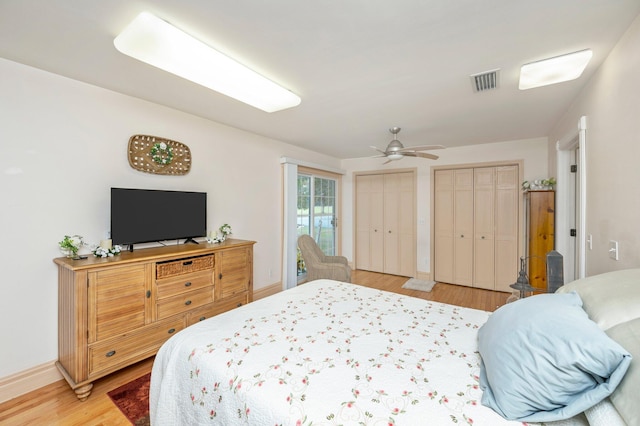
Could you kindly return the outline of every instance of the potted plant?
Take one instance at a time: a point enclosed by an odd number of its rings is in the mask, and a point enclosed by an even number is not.
[[[65,252],[66,256],[70,258],[78,258],[78,252],[80,248],[84,245],[83,237],[79,235],[75,235],[71,236],[65,235],[63,240],[58,243],[62,251]]]

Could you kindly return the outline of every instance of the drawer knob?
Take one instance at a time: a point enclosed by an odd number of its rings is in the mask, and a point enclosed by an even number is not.
[[[183,261],[183,266],[185,266],[192,265],[193,263],[193,261],[185,261],[184,263]]]
[[[199,318],[199,321],[202,321],[206,319],[206,318],[207,317],[203,316]]]
[[[175,328],[172,328],[168,330],[168,334],[171,334],[175,332],[176,331]]]
[[[115,350],[111,350],[113,351],[110,351],[106,353],[106,357],[113,357],[111,356],[115,355],[116,351]]]
[[[238,303],[237,306],[237,307],[241,307],[243,304],[242,303]]]
[[[223,274],[219,273],[218,278],[221,279],[222,279],[222,275]]]
[[[151,296],[151,291],[149,290],[147,290],[146,295],[147,298],[150,298]]]
[[[193,284],[190,282],[186,282],[185,285],[185,287],[189,287]]]
[[[186,302],[185,300],[185,305],[187,305],[187,306],[191,304],[192,303],[191,300],[187,300]]]

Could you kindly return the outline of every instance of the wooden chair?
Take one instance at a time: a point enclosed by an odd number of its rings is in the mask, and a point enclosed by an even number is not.
[[[329,279],[346,282],[351,282],[351,269],[345,256],[328,256],[324,254],[313,238],[309,235],[301,235],[298,239],[298,247],[300,248],[305,264],[307,272],[307,281],[322,279]]]

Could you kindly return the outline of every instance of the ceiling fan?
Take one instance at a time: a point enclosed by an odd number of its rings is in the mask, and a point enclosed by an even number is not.
[[[401,142],[396,138],[401,129],[400,127],[393,127],[388,130],[393,134],[393,140],[388,145],[386,149],[382,150],[374,146],[370,146],[381,154],[374,157],[385,157],[389,160],[382,164],[386,164],[392,161],[401,159],[405,156],[427,158],[434,160],[440,158],[436,155],[418,151],[424,151],[438,149],[444,149],[445,147],[441,145],[430,145],[407,147],[405,148]]]

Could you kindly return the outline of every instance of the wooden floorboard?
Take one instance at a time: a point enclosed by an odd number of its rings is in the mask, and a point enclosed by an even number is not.
[[[90,397],[84,402],[79,401],[64,380],[49,385],[4,403],[0,404],[0,425],[13,425],[117,426],[130,424],[124,416],[108,397],[108,392],[150,371],[154,358],[146,360],[96,381]],[[492,311],[505,304],[507,297],[511,294],[448,284],[437,283],[431,292],[408,290],[400,288],[409,278],[357,270],[352,273],[352,283],[383,290],[394,292],[431,301],[447,303],[481,310]]]

